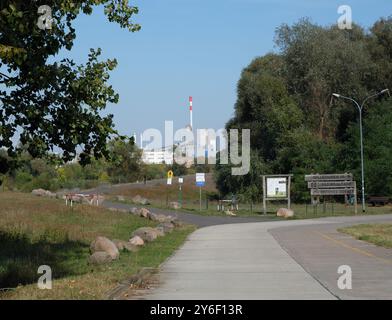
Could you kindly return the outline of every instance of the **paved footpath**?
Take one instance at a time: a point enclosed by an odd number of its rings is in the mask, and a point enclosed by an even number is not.
[[[179,250],[162,265],[158,285],[145,293],[140,299],[189,299],[193,300],[206,299],[303,299],[392,298],[391,291],[392,267],[387,263],[391,261],[391,250],[375,250],[370,253],[372,257],[364,255],[365,249],[353,250],[361,242],[350,238],[350,244],[342,245],[325,237],[332,237],[326,230],[336,230],[340,226],[360,223],[392,221],[392,215],[379,216],[330,218],[309,220],[236,224],[213,226],[202,228],[193,233]],[[353,286],[364,285],[362,289],[352,294],[336,289],[337,267],[342,264],[347,264],[353,267]],[[363,270],[367,272],[359,276]],[[374,271],[374,277],[369,275]]]

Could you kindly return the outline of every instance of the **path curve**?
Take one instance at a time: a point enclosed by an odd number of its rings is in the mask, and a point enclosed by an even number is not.
[[[199,229],[192,234],[178,251],[161,266],[159,285],[136,299],[157,299],[161,300],[184,299],[198,300],[203,299],[218,299],[222,300],[239,299],[327,299],[348,298],[347,294],[342,295],[320,279],[320,274],[312,274],[312,268],[304,270],[304,265],[297,262],[293,251],[289,252],[282,247],[270,232],[277,228],[289,230],[293,228],[308,227],[332,226],[336,228],[341,225],[372,222],[392,221],[392,215],[351,217],[340,217],[309,220],[219,225]],[[329,248],[324,242],[316,242],[312,248],[327,257]],[[337,272],[334,264],[331,270],[323,270],[336,276],[331,284],[336,286]],[[346,252],[342,249],[339,253],[342,259],[346,256]],[[362,262],[352,260],[353,264]]]

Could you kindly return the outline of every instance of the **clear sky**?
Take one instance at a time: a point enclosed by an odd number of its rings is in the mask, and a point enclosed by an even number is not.
[[[276,27],[284,23],[292,24],[303,17],[310,17],[312,21],[322,25],[336,24],[338,17],[337,8],[341,5],[351,5],[353,12],[353,21],[365,27],[370,27],[379,17],[392,15],[392,0],[349,0],[184,0],[130,0],[141,10],[134,20],[142,25],[142,30],[136,33],[131,33],[114,24],[108,23],[103,14],[103,10],[96,10],[92,16],[81,16],[77,21],[77,39],[71,56],[78,62],[85,61],[89,48],[102,47],[104,57],[118,58],[119,67],[112,73],[111,82],[120,95],[120,104],[108,106],[107,111],[114,114],[117,128],[122,134],[140,133],[149,127],[163,130],[164,120],[173,120],[175,128],[183,127],[189,123],[188,106],[188,95],[194,96],[194,128],[222,128],[233,113],[236,96],[236,86],[242,70],[256,57],[275,50],[273,40]]]

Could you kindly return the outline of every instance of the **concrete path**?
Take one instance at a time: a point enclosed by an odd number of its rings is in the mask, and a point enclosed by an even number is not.
[[[331,284],[335,284],[338,277],[336,264],[324,264],[319,270],[322,274],[303,269],[304,261],[291,256],[295,250],[287,251],[275,239],[270,232],[278,228],[281,235],[293,228],[300,230],[304,228],[317,228],[329,226],[335,229],[341,225],[375,221],[392,221],[392,215],[387,216],[331,218],[310,220],[255,223],[224,225],[202,228],[193,233],[182,247],[162,266],[159,278],[160,285],[148,291],[141,299],[160,299],[164,300],[181,299],[197,300],[202,299],[220,299],[225,300],[238,299],[326,299],[347,298],[346,293],[342,294],[332,288]],[[305,237],[298,241],[293,243],[293,249],[298,245],[306,249],[310,247],[317,253],[313,260],[313,264],[323,264],[326,260],[318,259],[323,256],[328,257],[334,254],[338,254],[337,263],[341,257],[341,264],[351,264],[353,260],[342,259],[348,255],[344,250],[332,253],[324,241],[312,242]],[[333,275],[330,282],[323,281],[323,274]],[[378,268],[379,265],[366,264],[366,268]],[[379,281],[390,279],[384,279],[381,272]],[[390,297],[381,291],[380,296]],[[375,287],[372,293],[381,287]],[[286,238],[285,244],[291,241]],[[388,272],[383,276],[390,276]],[[308,256],[312,257],[311,252]],[[361,263],[360,259],[356,262]]]
[[[329,299],[335,298],[284,251],[271,235],[267,232],[272,223],[251,223],[245,224],[224,225],[202,228],[192,234],[181,249],[162,266],[160,277],[161,286],[149,292],[143,299],[161,299],[165,300],[178,299],[220,299],[224,300],[239,299]],[[288,223],[284,221],[281,226]]]

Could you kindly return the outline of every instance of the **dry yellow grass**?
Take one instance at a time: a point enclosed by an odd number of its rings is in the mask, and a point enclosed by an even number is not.
[[[152,185],[131,185],[119,186],[110,190],[110,195],[123,195],[129,200],[135,196],[138,195],[148,199],[153,205],[162,206],[166,204],[166,200],[168,197],[168,201],[178,201],[179,197],[179,188],[178,179],[177,177],[173,179],[173,185],[167,185],[165,179]],[[195,179],[194,175],[184,177],[184,182],[182,186],[182,201],[184,206],[191,206],[199,203],[199,188],[195,184]],[[216,193],[217,191],[211,174],[206,174],[206,184],[202,189],[204,199],[206,193]]]

